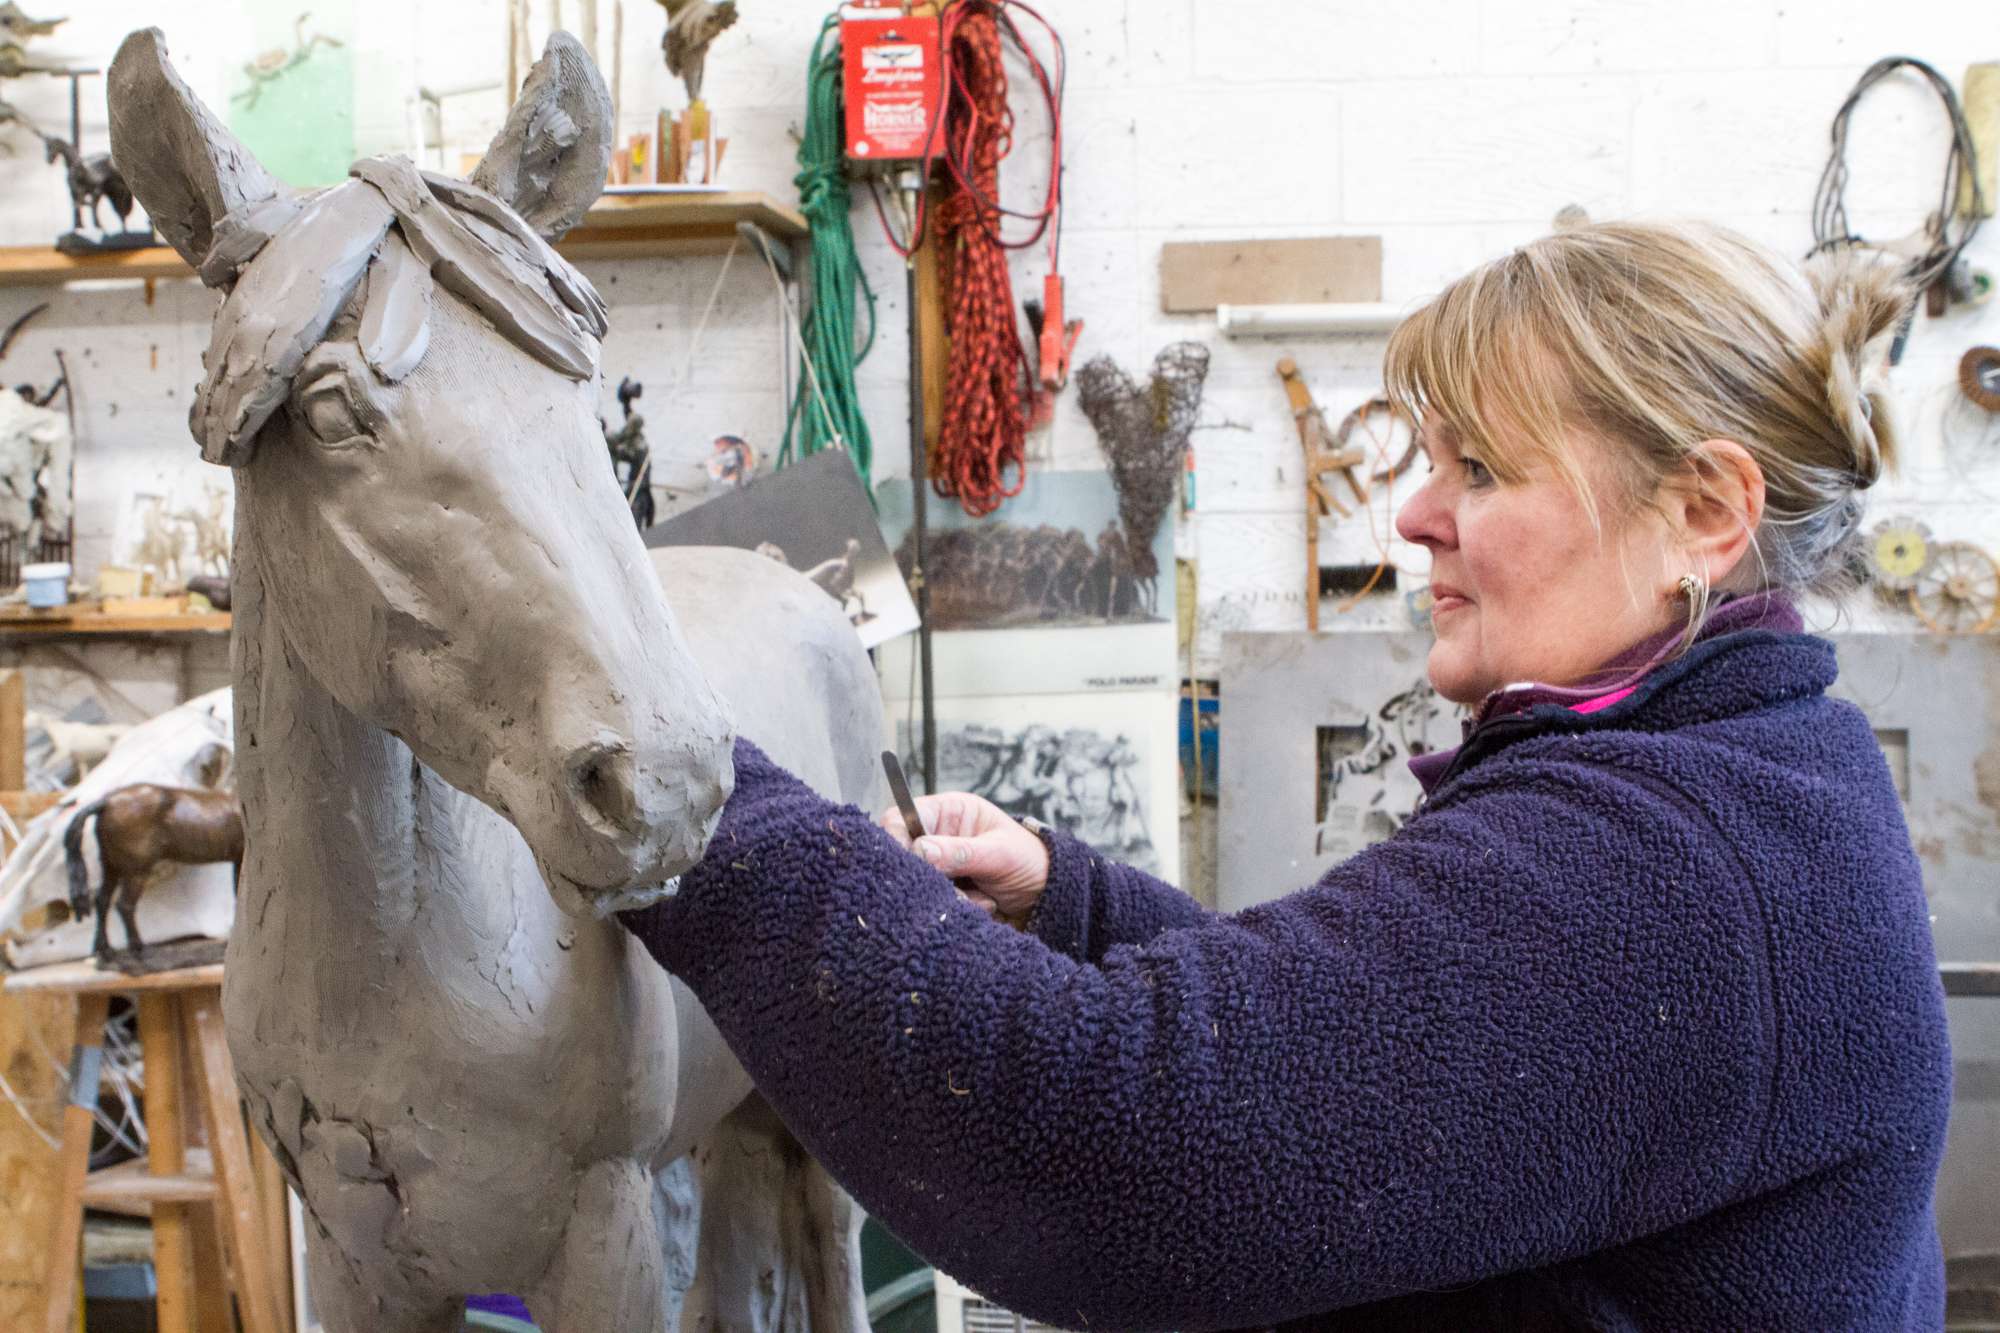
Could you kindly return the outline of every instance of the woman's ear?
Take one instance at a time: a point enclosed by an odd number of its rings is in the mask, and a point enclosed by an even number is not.
[[[1745,447],[1731,439],[1709,439],[1691,449],[1685,473],[1668,484],[1663,497],[1668,518],[1679,539],[1680,548],[1691,568],[1668,572],[1671,579],[1682,573],[1695,573],[1713,587],[1726,581],[1749,551],[1762,520],[1766,499],[1766,484],[1761,467]]]

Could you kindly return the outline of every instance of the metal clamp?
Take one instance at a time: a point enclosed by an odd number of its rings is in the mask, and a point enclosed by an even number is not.
[[[81,1108],[94,1114],[98,1108],[103,1054],[102,1045],[78,1043],[73,1049],[68,1074],[67,1104]]]

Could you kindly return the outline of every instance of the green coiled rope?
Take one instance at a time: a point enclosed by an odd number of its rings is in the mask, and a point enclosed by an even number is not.
[[[826,19],[808,66],[806,120],[798,152],[800,207],[810,227],[811,269],[810,302],[801,322],[801,366],[778,459],[780,467],[835,444],[845,445],[872,497],[872,442],[855,387],[855,370],[873,345],[876,323],[875,297],[860,266],[850,220],[850,187],[845,171],[841,60],[838,12]],[[866,336],[857,338],[857,303],[867,310]]]

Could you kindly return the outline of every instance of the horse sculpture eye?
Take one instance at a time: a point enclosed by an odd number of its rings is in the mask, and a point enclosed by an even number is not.
[[[330,446],[340,446],[356,442],[367,433],[356,412],[344,393],[337,389],[330,388],[309,393],[302,405],[307,424],[321,443]]]

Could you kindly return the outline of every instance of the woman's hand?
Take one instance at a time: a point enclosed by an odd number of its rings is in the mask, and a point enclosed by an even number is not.
[[[891,836],[942,872],[962,882],[963,896],[990,914],[1017,923],[1029,916],[1045,887],[1049,871],[1049,855],[1043,840],[985,798],[963,792],[916,797],[917,807],[927,834],[912,846],[901,814],[894,807],[880,814],[878,821]]]

